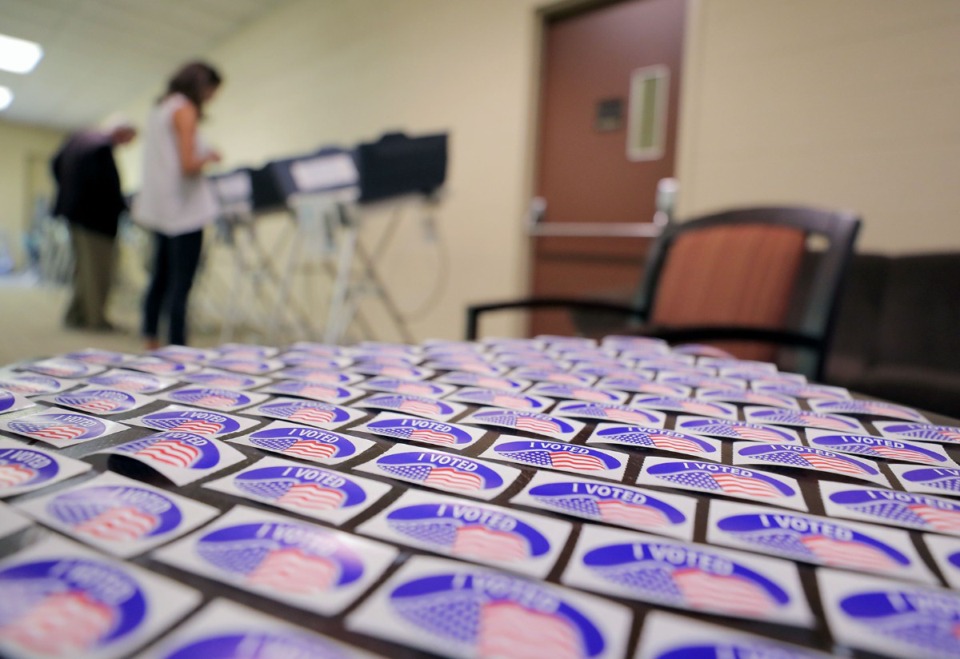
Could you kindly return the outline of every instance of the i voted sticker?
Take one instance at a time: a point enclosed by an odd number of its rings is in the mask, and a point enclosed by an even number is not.
[[[791,562],[632,532],[587,525],[582,530],[576,547],[560,581],[566,585],[655,604],[702,612],[808,627],[813,627],[814,619],[804,596],[796,566]]]
[[[815,400],[810,403],[812,410],[820,413],[876,416],[922,423],[930,422],[924,415],[912,408],[905,406],[881,401],[859,400]]]
[[[0,383],[0,414],[17,411],[35,406],[35,403],[21,395],[7,390],[2,387],[2,383]]]
[[[918,554],[907,532],[870,525],[719,500],[712,500],[710,506],[707,539],[708,543],[723,545],[813,564],[882,574],[928,583],[938,583]]]
[[[501,436],[481,457],[503,460],[534,467],[579,473],[586,475],[616,480],[621,480],[629,458],[627,454],[567,443],[543,440],[531,440],[509,436]]]
[[[436,445],[456,450],[462,450],[473,445],[485,434],[484,430],[469,426],[447,423],[389,412],[381,412],[371,420],[352,429],[398,440]]]
[[[54,378],[76,379],[90,377],[103,372],[108,369],[103,366],[65,358],[52,358],[21,364],[18,368]]]
[[[663,412],[626,406],[595,403],[573,402],[566,402],[558,405],[553,411],[554,416],[585,418],[593,420],[612,421],[648,426],[663,427],[666,417]]]
[[[808,428],[820,428],[857,434],[868,434],[865,428],[859,421],[852,417],[833,414],[825,414],[807,411],[788,410],[768,407],[745,407],[744,416],[747,421],[752,423],[794,426]]]
[[[635,406],[675,412],[733,420],[737,420],[738,416],[737,408],[733,405],[720,402],[702,400],[698,398],[685,398],[666,396],[652,396],[645,394],[636,394],[631,402],[631,406]]]
[[[414,557],[408,561],[346,619],[348,630],[388,640],[443,656],[464,659],[475,657],[577,657],[587,659],[612,659],[624,656],[632,615],[626,607],[572,590],[490,569],[451,560]]]
[[[176,405],[170,405],[160,410],[135,418],[122,420],[126,424],[148,428],[160,431],[169,431],[186,432],[200,435],[220,437],[246,430],[258,424],[254,420],[211,411]]]
[[[46,487],[89,471],[92,467],[88,463],[58,455],[48,450],[35,446],[28,446],[19,441],[0,437],[0,498],[14,496]]]
[[[760,393],[770,393],[808,399],[847,400],[852,399],[848,389],[834,386],[788,382],[781,380],[756,380],[751,383],[751,389]]]
[[[943,589],[909,584],[877,577],[832,570],[822,569],[817,571],[817,581],[829,629],[835,641],[841,645],[870,651],[887,656],[910,657],[956,657],[960,652],[960,639],[955,631],[960,623],[960,593]]]
[[[647,457],[644,461],[637,483],[643,485],[663,486],[754,501],[759,500],[774,505],[806,511],[807,507],[796,480],[788,477],[758,470],[697,461]]]
[[[199,657],[224,659],[242,657],[249,659],[275,657],[287,657],[299,659],[374,659],[372,655],[325,636],[317,634],[225,599],[216,599],[205,606],[203,610],[190,616],[176,631],[166,636],[161,643],[146,654],[146,659],[195,659]]]
[[[31,373],[5,373],[0,376],[0,388],[9,392],[26,396],[32,396],[56,393],[75,387],[76,382],[60,380],[54,377]]]
[[[260,392],[273,393],[288,396],[300,397],[325,402],[337,404],[345,404],[366,394],[363,390],[345,386],[323,384],[299,380],[281,380],[259,390]]]
[[[960,468],[930,467],[920,467],[912,465],[888,465],[905,491],[911,492],[928,493],[950,496],[960,496]]]
[[[761,444],[750,442],[736,442],[733,447],[733,464],[768,464],[831,473],[872,482],[886,487],[890,486],[888,479],[879,469],[878,465],[874,461],[819,448],[788,444]]]
[[[20,503],[18,507],[39,521],[87,544],[121,557],[130,557],[177,537],[201,525],[219,514],[215,508],[112,473],[105,473],[81,484]]]
[[[263,375],[283,368],[285,364],[279,360],[271,359],[249,358],[241,356],[228,356],[210,360],[206,365],[218,369],[251,375]]]
[[[853,486],[822,480],[819,484],[821,496],[827,515],[831,516],[875,522],[899,527],[952,535],[960,535],[960,503],[934,496],[867,487]]]
[[[153,554],[156,559],[196,574],[322,615],[335,615],[348,606],[374,582],[400,553],[393,547],[327,528],[256,509],[238,506],[209,526]]]
[[[345,354],[347,349],[341,346],[307,341],[297,341],[288,348],[292,351],[305,352],[315,355],[327,357],[335,357]]]
[[[662,371],[657,376],[657,381],[662,383],[683,385],[689,387],[699,389],[716,389],[734,392],[743,392],[747,387],[747,381],[734,378],[723,378],[712,375],[707,375],[696,372],[688,372],[682,371],[678,372]]]
[[[873,423],[884,437],[898,439],[910,439],[919,441],[950,444],[951,443],[960,443],[960,427],[935,425],[920,423],[905,423],[897,421],[879,421]]]
[[[198,372],[204,367],[198,363],[192,362],[173,361],[168,359],[148,355],[135,358],[124,363],[124,368],[160,375],[179,376]]]
[[[756,442],[801,444],[799,436],[795,430],[760,424],[690,416],[679,416],[675,424],[675,430],[725,439],[737,439]]]
[[[568,522],[485,504],[419,491],[408,491],[389,507],[357,528],[358,532],[391,542],[415,547],[461,559],[508,569],[544,579],[554,565],[572,530],[572,525]]]
[[[306,366],[295,366],[276,372],[273,376],[279,378],[300,380],[319,384],[340,385],[346,386],[355,384],[364,380],[364,376],[357,374],[347,373],[321,368]]]
[[[948,585],[954,589],[960,589],[960,539],[939,535],[927,534],[923,536],[923,541]]]
[[[697,503],[693,498],[616,484],[590,480],[570,475],[538,471],[523,491],[512,498],[511,502],[606,524],[651,532],[687,540],[692,539]]]
[[[108,436],[126,429],[125,427],[117,423],[60,408],[46,408],[44,412],[21,416],[14,419],[0,419],[0,430],[38,440],[58,448],[69,446]]]
[[[246,390],[269,383],[271,379],[257,376],[212,369],[205,369],[197,373],[186,375],[181,378],[184,382],[210,388],[220,388],[240,390]]]
[[[215,358],[217,353],[215,351],[179,345],[168,345],[148,353],[149,355],[171,361],[183,363],[201,363],[209,360]]]
[[[513,483],[520,474],[519,470],[489,462],[443,452],[397,445],[375,459],[358,466],[357,470],[418,484],[434,489],[488,500],[494,498]]]
[[[347,408],[317,401],[303,400],[293,398],[279,397],[256,407],[246,410],[246,414],[271,418],[328,429],[335,429],[352,422],[364,416],[362,412]]]
[[[860,435],[840,434],[829,431],[811,429],[807,431],[807,439],[811,446],[825,449],[887,460],[951,467],[958,466],[946,453],[942,447],[925,443]]]
[[[433,398],[440,398],[455,391],[457,387],[450,385],[439,384],[431,381],[410,381],[387,377],[374,377],[365,381],[360,385],[361,389],[394,393],[408,394]]]
[[[177,379],[122,369],[112,369],[102,374],[86,379],[90,385],[139,394],[152,394],[177,384]],[[0,382],[0,387],[4,386]]]
[[[103,350],[92,348],[88,348],[83,350],[72,352],[62,355],[63,358],[89,363],[109,366],[114,365],[119,365],[133,357],[127,354],[113,351]]]
[[[423,368],[429,369],[433,372],[441,371],[462,372],[467,372],[483,376],[497,377],[505,374],[509,371],[508,367],[502,365],[486,363],[487,362],[443,361],[432,360],[422,364]]]
[[[5,603],[0,619],[0,652],[6,656],[102,657],[112,659],[130,654],[199,604],[201,597],[200,593],[141,568],[106,557],[61,538],[50,537],[0,561],[0,600]]]
[[[447,373],[436,379],[439,382],[462,386],[473,386],[504,391],[517,392],[523,391],[531,386],[531,381],[527,380],[501,377],[459,370]]]
[[[768,638],[671,614],[661,610],[655,610],[648,613],[644,620],[644,624],[636,659],[745,659],[749,657],[774,659],[828,659],[829,655],[804,647],[782,643]]]
[[[356,457],[375,445],[374,442],[359,437],[349,436],[322,429],[276,421],[248,435],[242,435],[231,440],[232,443],[245,445],[293,458],[319,463],[336,464]]]
[[[555,401],[552,399],[527,393],[514,393],[493,389],[486,389],[474,387],[465,387],[450,395],[445,399],[475,405],[480,405],[525,411],[541,412],[553,405]]]
[[[373,361],[363,361],[350,366],[350,370],[356,373],[373,376],[382,376],[398,378],[408,380],[425,380],[430,378],[437,372],[431,368],[408,365],[402,365]]]
[[[616,444],[683,454],[707,460],[720,461],[722,443],[718,440],[686,433],[658,428],[611,424],[598,424],[594,431],[588,439],[586,444]]]
[[[152,398],[122,390],[91,386],[42,398],[42,401],[96,415],[111,415],[129,412],[141,408],[154,400]]]
[[[796,398],[780,394],[766,393],[737,389],[716,388],[718,389],[705,389],[698,392],[697,398],[706,401],[720,401],[742,405],[767,406],[795,410],[799,410],[800,406]]]
[[[223,388],[217,388],[191,385],[168,392],[160,396],[161,399],[180,404],[206,408],[224,412],[236,411],[267,400],[269,396],[265,394],[246,392]]]
[[[345,356],[338,356],[334,354],[326,355],[322,355],[309,351],[290,351],[279,356],[278,360],[287,366],[297,368],[319,369],[327,371],[335,371],[350,366],[353,362],[352,358]]]
[[[315,466],[310,466],[267,456],[253,465],[231,475],[206,483],[204,487],[270,505],[337,525],[344,523],[376,502],[391,489],[389,485],[379,482]]]
[[[143,438],[101,450],[99,454],[113,454],[128,457],[151,467],[177,485],[183,485],[201,479],[244,460],[243,454],[227,444],[208,437],[181,431],[166,431],[153,434]]]
[[[539,382],[546,382],[582,386],[589,386],[598,380],[597,376],[589,375],[585,373],[572,373],[552,368],[544,368],[522,367],[513,370],[509,373],[509,377],[530,381]]]
[[[414,415],[440,421],[447,421],[460,414],[467,409],[464,405],[447,402],[423,396],[416,396],[408,394],[390,393],[373,394],[353,405],[357,407],[390,410]]]
[[[629,395],[622,391],[617,391],[612,388],[596,388],[566,384],[540,382],[530,389],[528,393],[555,398],[559,398],[579,400],[587,402],[592,402],[614,404],[623,404]]]
[[[565,441],[571,441],[586,425],[582,422],[538,413],[498,409],[480,409],[461,419],[461,423],[497,426],[549,437]]]

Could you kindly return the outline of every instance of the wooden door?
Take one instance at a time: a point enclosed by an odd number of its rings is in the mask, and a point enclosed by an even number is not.
[[[585,10],[545,16],[536,182],[536,195],[547,201],[543,223],[632,223],[653,221],[658,180],[673,177],[686,0],[626,0],[619,2],[588,5]],[[638,284],[649,239],[614,237],[533,237],[532,295],[610,298],[627,302]],[[530,333],[572,334],[575,330],[566,312],[543,310],[530,315]],[[643,105],[653,97],[643,93],[642,79],[658,76],[657,98],[649,108]],[[643,141],[649,147],[651,129],[660,131],[654,138],[655,148],[628,154],[628,142]],[[631,79],[637,77],[635,107],[631,109]]]

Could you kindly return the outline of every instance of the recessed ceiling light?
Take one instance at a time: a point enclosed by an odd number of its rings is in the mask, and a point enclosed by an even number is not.
[[[38,43],[0,34],[0,69],[15,73],[26,74],[33,70],[44,54]]]
[[[0,85],[0,111],[5,110],[12,102],[13,98],[13,94],[9,88]]]

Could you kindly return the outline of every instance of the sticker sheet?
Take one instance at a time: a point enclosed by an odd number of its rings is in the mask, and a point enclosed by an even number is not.
[[[28,445],[16,440],[0,437],[0,498],[15,496],[46,487],[87,472],[91,469],[91,465],[85,462],[62,456],[40,446]]]
[[[362,471],[417,484],[434,489],[487,500],[494,498],[513,483],[520,474],[520,470],[484,460],[479,460],[434,450],[397,445],[378,457],[356,467],[356,471]]]
[[[624,656],[632,618],[631,612],[624,606],[570,589],[456,561],[413,556],[347,618],[346,626],[349,630],[385,639],[420,650],[458,659],[478,657],[588,657],[592,659],[619,659]]]
[[[735,442],[733,446],[733,463],[739,465],[771,465],[830,473],[868,481],[886,487],[890,487],[889,479],[880,471],[878,464],[871,460],[810,446],[787,444],[761,444],[750,442]]]
[[[704,435],[717,438],[772,443],[783,443],[800,444],[801,440],[797,432],[789,428],[719,419],[681,415],[675,421],[675,430],[682,432]]]
[[[943,447],[927,443],[862,435],[840,434],[830,431],[814,429],[807,429],[806,434],[808,443],[815,447],[872,458],[902,462],[949,467],[960,467],[954,460],[947,455]]]
[[[711,500],[707,536],[708,542],[823,566],[869,572],[931,584],[938,583],[916,551],[908,533],[889,528],[769,508],[720,500]]]
[[[390,542],[414,547],[460,559],[504,568],[534,577],[545,578],[555,564],[571,533],[572,524],[552,518],[429,492],[409,490],[386,509],[358,527],[357,532]]]
[[[686,455],[701,459],[720,461],[722,444],[720,440],[672,430],[613,424],[597,424],[596,428],[587,440],[586,444],[618,444],[645,449],[658,450]]]
[[[234,448],[225,443],[212,438],[181,431],[166,431],[153,434],[146,437],[98,451],[97,454],[113,454],[128,457],[151,467],[177,485],[183,485],[199,480],[245,460],[245,456]]]
[[[298,425],[280,421],[275,421],[252,433],[239,436],[231,439],[231,443],[244,445],[283,455],[290,458],[325,464],[336,464],[356,457],[376,445],[372,441],[358,437],[312,427]]]
[[[821,497],[826,513],[831,516],[872,522],[905,528],[960,536],[960,502],[929,495],[910,493],[873,487],[852,486],[834,482],[821,481],[819,485]]]
[[[637,425],[655,427],[663,427],[666,417],[665,413],[651,409],[642,409],[628,406],[572,401],[559,403],[552,412],[555,416],[564,417],[584,418],[592,420],[629,423]]]
[[[364,412],[348,408],[320,402],[286,397],[277,397],[265,403],[244,411],[245,414],[271,418],[328,429],[336,429],[359,419],[365,416]]]
[[[216,580],[300,608],[326,616],[335,615],[351,604],[374,582],[378,579],[400,552],[394,547],[284,516],[244,506],[237,506],[208,526],[175,543],[153,552],[153,558],[198,575]]]
[[[953,468],[931,467],[898,464],[888,466],[902,487],[908,492],[929,493],[944,496],[960,496],[960,468]]]
[[[174,581],[133,565],[119,562],[61,538],[50,537],[0,561],[0,601],[4,602],[3,616],[0,620],[0,654],[21,657],[58,656],[74,658],[112,659],[130,654],[199,605],[201,594]]]
[[[54,395],[38,398],[43,402],[96,415],[111,415],[131,412],[152,402],[153,398],[119,389],[106,388],[95,386],[89,386]]]
[[[910,584],[877,577],[821,568],[817,573],[817,582],[830,632],[838,645],[875,652],[886,656],[938,658],[960,656],[960,639],[954,631],[960,618],[960,593],[943,589]]]
[[[0,419],[0,430],[43,442],[57,448],[62,448],[102,438],[126,430],[126,427],[118,423],[60,408],[46,408],[41,412],[13,418]]]
[[[585,525],[582,529],[575,549],[561,579],[563,584],[619,597],[694,611],[773,622],[802,627],[813,627],[814,619],[804,595],[796,566],[791,562],[628,531]]]
[[[190,385],[159,395],[160,399],[179,404],[205,408],[223,412],[233,412],[263,402],[270,397],[266,394],[239,391],[231,389]]]
[[[645,457],[637,483],[641,485],[661,486],[755,501],[804,511],[808,509],[796,479],[764,471],[698,461],[651,457]]]
[[[277,458],[266,457],[238,472],[206,483],[203,487],[250,500],[264,503],[302,515],[337,525],[342,524],[375,503],[392,488],[384,483],[319,467],[307,465]]]
[[[159,410],[139,417],[122,420],[126,424],[161,431],[169,431],[186,432],[205,436],[222,437],[247,430],[259,424],[257,420],[206,410],[177,405],[169,405]]]
[[[44,524],[96,548],[121,557],[133,556],[180,536],[207,522],[220,513],[217,508],[108,472],[95,478],[51,494],[19,503],[17,507]]]
[[[515,436],[501,435],[480,457],[507,461],[538,468],[572,472],[590,476],[617,480],[621,480],[630,456],[625,453],[546,440],[531,440]]]
[[[536,413],[488,408],[482,408],[461,419],[459,423],[497,426],[548,437],[564,441],[572,441],[585,426],[583,422]]]
[[[726,627],[676,615],[659,610],[649,612],[645,618],[638,649],[634,659],[729,658],[745,658],[749,657],[777,659],[827,659],[831,656],[814,650],[735,630]]]
[[[565,474],[537,471],[524,490],[510,499],[513,504],[524,505],[591,521],[664,535],[686,540],[692,540],[697,507],[697,500],[690,497],[617,484],[602,482]]]
[[[436,445],[455,450],[463,450],[473,445],[486,434],[485,430],[465,425],[445,423],[391,412],[380,412],[374,418],[360,425],[351,428],[351,430],[365,432],[397,440]]]

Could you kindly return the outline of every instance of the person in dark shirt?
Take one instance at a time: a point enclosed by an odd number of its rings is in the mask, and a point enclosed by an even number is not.
[[[124,124],[107,131],[90,130],[77,132],[69,137],[52,160],[52,172],[57,185],[57,194],[53,209],[53,215],[67,218],[75,260],[73,294],[63,322],[67,327],[102,331],[114,329],[106,317],[106,307],[114,268],[114,252],[119,216],[127,208],[113,154],[114,147],[130,142],[137,134],[132,126]]]

